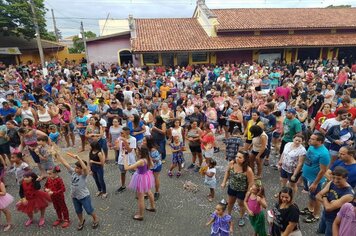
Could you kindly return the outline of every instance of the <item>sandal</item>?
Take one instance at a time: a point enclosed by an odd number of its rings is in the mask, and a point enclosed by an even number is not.
[[[147,211],[152,212],[156,212],[156,208],[146,208]]]
[[[135,220],[139,221],[143,221],[143,217],[141,216],[134,215],[133,218]]]
[[[77,231],[81,231],[84,227],[85,222],[85,218],[82,223],[77,226]]]
[[[265,159],[263,164],[265,165],[263,166],[269,166],[269,159]]]
[[[93,222],[92,225],[92,229],[94,229],[98,228],[99,225],[99,221],[95,222]]]

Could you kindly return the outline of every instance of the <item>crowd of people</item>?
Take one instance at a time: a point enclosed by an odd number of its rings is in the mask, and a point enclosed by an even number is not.
[[[306,223],[318,223],[317,233],[328,235],[355,235],[356,210],[355,206],[356,164],[355,137],[356,127],[356,64],[348,64],[343,60],[308,60],[289,63],[277,60],[270,64],[264,62],[222,63],[215,65],[162,66],[104,65],[87,65],[84,59],[80,65],[67,60],[62,63],[54,61],[48,64],[45,70],[34,63],[5,66],[0,66],[0,209],[6,216],[5,232],[13,228],[10,207],[15,198],[6,192],[5,177],[10,179],[13,171],[19,188],[19,199],[15,209],[28,215],[26,226],[33,224],[34,213],[40,212],[39,226],[45,225],[45,210],[52,201],[58,218],[52,225],[67,228],[71,223],[64,195],[66,187],[70,187],[72,200],[79,222],[77,229],[82,230],[85,224],[83,209],[92,217],[92,229],[99,227],[99,216],[95,212],[87,185],[87,178],[91,173],[97,188],[96,196],[104,199],[108,196],[105,179],[105,165],[113,158],[120,172],[119,187],[115,193],[123,193],[127,187],[136,191],[138,210],[132,219],[142,221],[146,210],[155,213],[160,197],[160,178],[180,178],[183,168],[204,176],[204,183],[210,190],[206,200],[219,202],[207,225],[211,225],[211,235],[229,235],[234,231],[234,218],[239,227],[244,227],[247,214],[256,235],[303,235],[299,223],[302,214]],[[268,166],[280,172],[280,191],[274,194],[276,203],[266,201],[264,183],[264,169]],[[219,173],[216,168],[218,152],[224,152],[226,167],[225,173]],[[294,200],[300,196],[300,191],[309,194],[309,200],[306,206],[297,206]],[[226,200],[220,202],[216,199],[215,190],[218,186],[227,190]],[[66,184],[60,176],[61,169],[61,163],[71,176],[71,182]],[[90,151],[85,161],[72,151],[76,145],[80,147],[78,152]],[[75,167],[71,166],[63,156],[70,156],[75,162]],[[236,201],[239,209],[237,217],[232,215]],[[167,173],[162,174],[163,167],[167,161]],[[218,183],[216,175],[223,176],[223,181]],[[145,207],[145,198],[149,198],[149,206]],[[126,181],[127,173],[131,173],[130,181]]]

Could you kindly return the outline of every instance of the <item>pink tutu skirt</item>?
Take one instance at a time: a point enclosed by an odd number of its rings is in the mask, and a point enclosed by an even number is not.
[[[150,170],[143,174],[140,174],[136,172],[135,172],[132,177],[130,183],[128,187],[131,189],[136,191],[137,192],[145,193],[149,191],[150,189],[154,187],[155,183],[154,181],[154,177],[152,171],[151,172]]]
[[[14,200],[13,196],[7,193],[3,196],[0,196],[0,209],[4,209],[8,207]]]

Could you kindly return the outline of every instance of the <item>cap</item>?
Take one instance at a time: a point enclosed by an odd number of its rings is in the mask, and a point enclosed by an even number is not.
[[[296,114],[296,110],[293,108],[291,108],[286,111],[295,115]]]

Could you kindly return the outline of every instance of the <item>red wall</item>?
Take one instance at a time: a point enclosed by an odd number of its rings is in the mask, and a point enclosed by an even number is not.
[[[223,63],[229,62],[232,63],[236,63],[238,64],[242,62],[242,61],[246,61],[251,62],[252,60],[252,50],[240,50],[238,51],[230,51],[216,52],[217,62],[218,63],[222,62]]]

